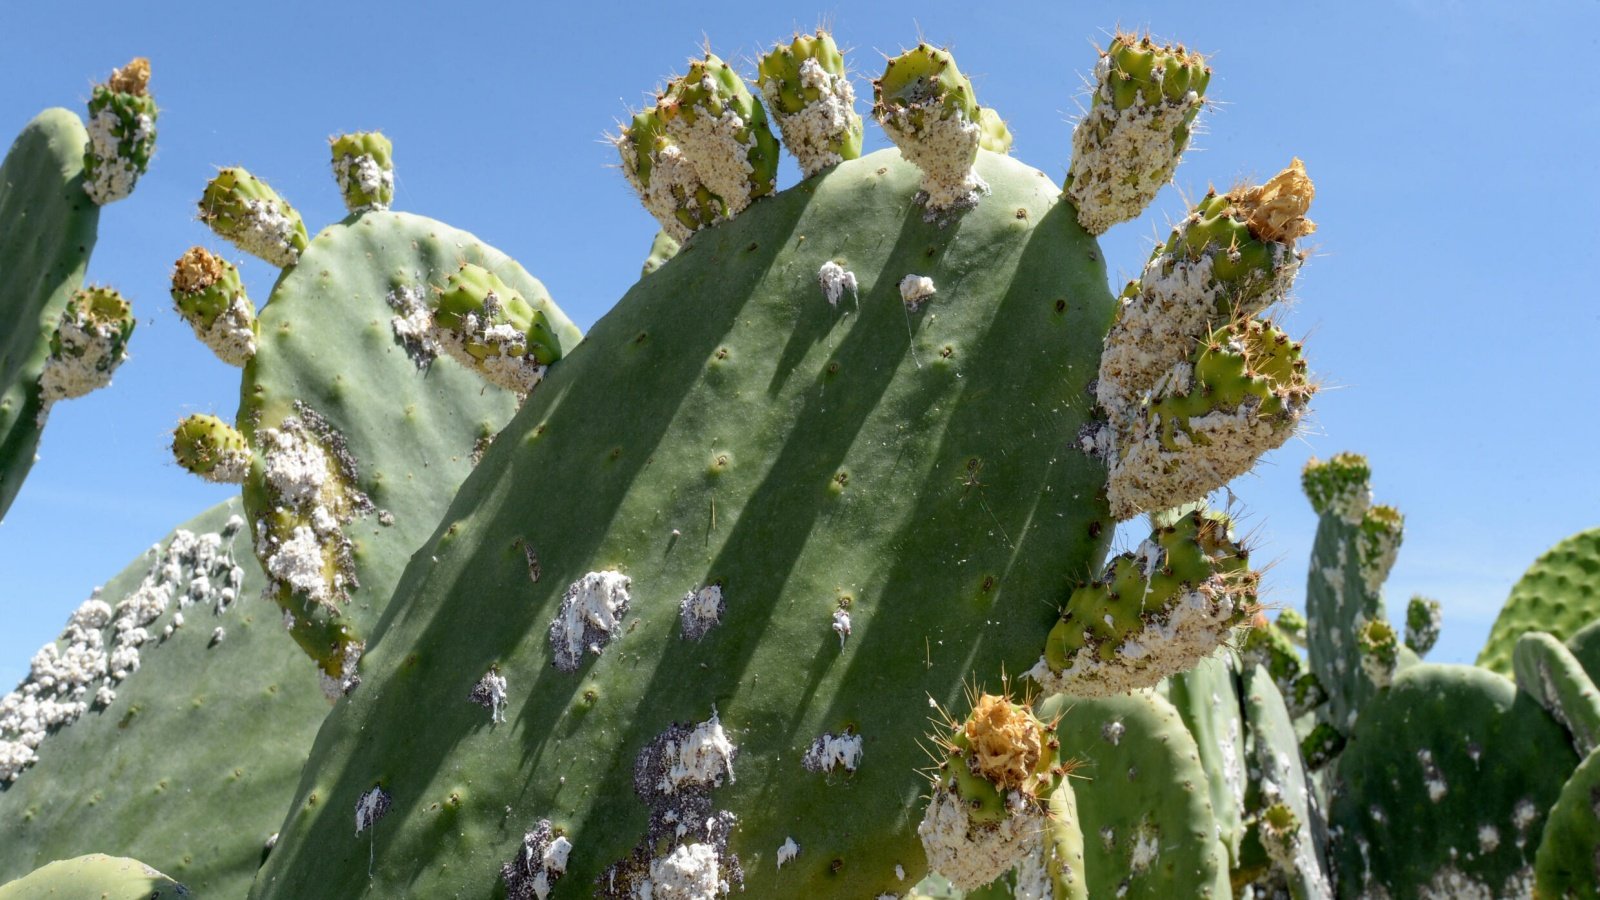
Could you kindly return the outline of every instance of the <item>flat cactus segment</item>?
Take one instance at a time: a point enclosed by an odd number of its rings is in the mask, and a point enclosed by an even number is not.
[[[325,229],[307,246],[300,265],[281,277],[259,319],[260,347],[244,371],[238,424],[260,459],[243,492],[259,556],[274,581],[274,595],[285,610],[291,634],[340,689],[353,685],[351,664],[406,560],[431,531],[447,500],[472,466],[477,445],[497,433],[516,410],[515,395],[485,386],[476,374],[446,360],[420,371],[408,351],[406,322],[393,307],[398,296],[432,299],[464,262],[492,273],[546,320],[552,340],[564,351],[577,344],[579,333],[539,284],[512,260],[467,234],[430,219],[403,213],[373,211]]]
[[[332,168],[347,210],[353,214],[388,209],[393,202],[394,184],[393,150],[391,141],[380,132],[361,132],[342,135],[331,141]]]
[[[1236,866],[1244,830],[1243,809],[1248,778],[1244,728],[1235,665],[1231,650],[1223,648],[1200,661],[1193,669],[1173,676],[1168,682],[1167,697],[1182,718],[1186,727],[1195,740],[1198,754],[1207,773],[1213,812],[1220,839],[1228,851],[1230,862]]]
[[[248,297],[237,269],[233,264],[197,245],[186,252],[175,262],[170,291],[177,312],[191,326],[197,337],[224,362],[236,366],[243,366],[256,351],[256,309]]]
[[[0,268],[6,275],[0,279],[0,517],[4,516],[34,461],[43,426],[41,414],[46,406],[39,383],[64,309],[82,285],[89,257],[95,243],[100,208],[83,191],[83,159],[89,136],[77,116],[65,109],[50,109],[33,119],[15,139],[0,170]]]
[[[158,871],[133,859],[91,854],[84,856],[50,863],[15,881],[0,885],[0,900],[75,900],[92,897],[102,900],[163,900],[191,896],[187,888]]]
[[[1535,699],[1570,732],[1575,750],[1581,756],[1587,756],[1600,745],[1600,692],[1568,647],[1546,632],[1527,632],[1518,640],[1514,654],[1514,666],[1519,687]]]
[[[648,255],[641,269],[641,277],[651,274],[675,256],[681,248],[680,242],[664,230],[658,232],[653,241]]]
[[[0,792],[0,879],[19,875],[50,861],[109,848],[139,858],[185,882],[201,896],[242,897],[288,804],[308,746],[328,708],[302,655],[283,635],[277,609],[257,598],[265,581],[248,548],[237,498],[207,510],[158,543],[158,555],[142,554],[75,613],[69,626],[96,632],[100,644],[127,675],[85,685],[89,707],[73,723],[54,728],[37,748],[37,761]],[[131,661],[121,655],[123,633],[142,636]],[[121,630],[114,618],[131,617],[134,629]],[[103,687],[115,696],[96,698]]]
[[[1097,63],[1090,107],[1073,132],[1073,159],[1066,182],[1066,195],[1076,205],[1080,222],[1093,234],[1101,234],[1113,225],[1136,218],[1170,180],[1189,141],[1212,72],[1200,54],[1125,33],[1118,33]]]
[[[1523,633],[1534,630],[1545,631],[1564,641],[1600,617],[1600,527],[1572,535],[1558,543],[1539,557],[1513,587],[1477,659],[1477,664],[1508,676],[1513,671],[1512,656],[1516,640]]]
[[[1550,810],[1542,832],[1535,861],[1535,896],[1552,900],[1576,900],[1600,895],[1600,868],[1597,864],[1595,851],[1600,845],[1600,809],[1596,809],[1595,798],[1600,795],[1600,753],[1591,752],[1570,776]]]
[[[155,148],[157,109],[148,89],[151,67],[148,59],[141,57],[114,71],[106,83],[95,86],[87,108],[89,142],[84,155],[84,190],[98,206],[122,199],[131,194],[137,180],[147,169]]]
[[[242,434],[216,417],[204,414],[194,414],[182,419],[174,431],[172,448],[175,460],[185,469],[210,481],[221,483],[242,483],[247,475],[252,463],[252,456],[247,442]]]
[[[1367,701],[1333,774],[1329,814],[1338,896],[1359,896],[1381,885],[1394,900],[1441,896],[1528,897],[1534,859],[1545,817],[1578,760],[1562,727],[1506,678],[1479,668],[1421,663],[1402,671],[1388,690]]]
[[[813,35],[797,35],[789,45],[778,44],[759,61],[758,84],[766,104],[777,123],[785,145],[796,158],[805,177],[810,177],[823,169],[860,156],[863,137],[863,121],[854,108],[854,90],[846,71],[844,57],[829,33],[820,29]]]
[[[199,218],[219,236],[231,242],[239,249],[279,268],[293,266],[308,243],[307,232],[299,213],[269,186],[242,168],[224,168],[208,183],[199,202]]]
[[[665,865],[678,851],[741,865],[745,896],[775,898],[904,894],[927,868],[916,830],[927,792],[929,698],[951,708],[974,672],[1019,672],[1035,659],[1052,616],[1039,600],[1098,567],[1107,543],[1102,466],[1068,447],[1087,417],[1083,397],[1112,310],[1102,263],[1044,175],[1009,158],[980,153],[978,167],[994,193],[952,229],[927,222],[914,200],[921,174],[890,150],[843,163],[694,238],[671,263],[637,284],[551,372],[495,442],[407,571],[362,664],[363,686],[340,702],[311,755],[299,797],[255,889],[255,897],[488,894],[531,823],[547,820],[574,845],[558,892],[607,894],[605,872],[626,859]],[[706,792],[635,791],[639,752],[676,728],[705,721],[713,708],[736,751],[734,779]],[[550,635],[569,589],[606,571],[629,578],[630,606],[608,643],[584,641],[573,673],[557,669]],[[843,318],[821,296],[815,274],[830,259],[859,275],[860,309]],[[371,844],[350,838],[348,811],[377,780],[395,799]],[[717,584],[724,604],[718,622],[695,641],[682,631],[682,597]],[[494,726],[467,694],[493,663],[508,682],[507,723]],[[898,284],[910,272],[932,277],[941,289],[914,314],[901,302]],[[664,814],[701,822],[731,812],[735,827],[675,836]],[[596,636],[616,604],[588,604]],[[834,614],[847,608],[852,629],[842,648]],[[799,851],[778,868],[778,850],[792,839]]]
[[[1326,854],[1326,828],[1313,783],[1302,758],[1291,713],[1270,672],[1256,665],[1241,673],[1243,714],[1246,723],[1251,791],[1247,802],[1261,841],[1295,900],[1330,900],[1334,897]],[[1273,806],[1283,807],[1274,817]]]
[[[1073,784],[1082,829],[1088,897],[1140,898],[1202,897],[1227,898],[1229,862],[1226,850],[1218,839],[1205,770],[1196,745],[1175,708],[1151,692],[1137,691],[1128,694],[1088,699],[1056,696],[1040,704],[1041,717],[1060,716],[1063,757],[1080,761]]]
[[[1365,456],[1349,452],[1340,452],[1325,461],[1312,457],[1302,471],[1302,488],[1317,515],[1321,516],[1331,514],[1352,527],[1360,525],[1372,500],[1370,466]]]
[[[83,396],[95,390],[109,385],[115,371],[127,357],[127,347],[136,323],[130,304],[116,291],[105,287],[93,286],[77,292],[70,298],[50,342],[50,353],[40,378],[40,388],[45,406],[44,414],[54,402]]]
[[[1063,692],[1081,696],[1104,696],[1154,686],[1163,679],[1189,669],[1216,650],[1253,613],[1259,574],[1249,569],[1248,552],[1236,539],[1227,515],[1203,509],[1187,513],[1171,525],[1158,526],[1136,551],[1119,555],[1109,563],[1100,579],[1075,590],[1047,639],[1042,657],[1027,674],[1048,692]]]
[[[1405,645],[1420,657],[1426,655],[1436,643],[1441,631],[1442,621],[1442,606],[1439,601],[1415,594],[1408,602],[1405,624]]]
[[[874,81],[874,116],[906,160],[921,170],[926,207],[935,212],[974,205],[987,186],[973,166],[986,133],[971,81],[959,71],[950,52],[924,43],[889,60],[883,76]]]
[[[561,357],[562,348],[548,317],[495,275],[478,265],[463,263],[457,272],[450,275],[436,302],[433,333],[436,341],[457,361],[481,374],[488,382],[524,396],[536,386],[549,365]]]

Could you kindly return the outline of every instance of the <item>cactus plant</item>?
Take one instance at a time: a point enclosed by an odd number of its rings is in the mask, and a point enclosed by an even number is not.
[[[25,127],[13,143],[0,170],[0,270],[6,273],[0,284],[0,519],[5,514],[33,463],[50,404],[108,384],[113,369],[123,359],[133,320],[124,303],[109,289],[82,290],[85,272],[96,238],[100,205],[125,196],[148,164],[154,141],[154,105],[148,93],[149,64],[138,58],[96,88],[89,104],[89,129],[75,114],[63,109],[46,109]]]
[[[1556,544],[1538,558],[1513,587],[1492,627],[1476,663],[1508,676],[1513,672],[1512,656],[1517,639],[1525,632],[1536,630],[1546,632],[1561,640],[1574,636],[1579,630],[1600,618],[1600,527],[1577,533]]]
[[[189,896],[187,888],[159,872],[133,859],[92,854],[50,863],[23,877],[0,886],[0,900],[62,900],[66,898],[95,897],[101,900],[160,900]]]
[[[253,890],[260,897],[336,892],[535,891],[704,896],[741,889],[762,896],[903,894],[926,870],[916,826],[927,699],[954,709],[966,680],[1020,671],[1041,657],[1051,613],[1037,602],[1096,572],[1110,536],[1106,467],[1075,440],[1100,426],[1081,397],[1099,371],[1115,309],[1100,254],[1075,208],[1036,171],[987,149],[1007,142],[998,114],[982,112],[948,53],[924,44],[893,60],[876,84],[876,112],[898,148],[841,162],[770,198],[776,150],[757,99],[716,56],[699,59],[616,139],[626,177],[681,251],[640,282],[534,390],[408,568],[359,674],[378,687],[350,692],[321,732],[279,844]],[[1144,628],[1149,659],[1124,686],[1149,685],[1207,655],[1251,612],[1246,561],[1221,518],[1197,510],[1159,531],[1143,560],[1182,569],[1144,613],[1132,607],[1112,648]],[[1309,391],[1292,349],[1263,323],[1232,322],[1196,383],[1231,379],[1220,416],[1272,417],[1275,402],[1299,409]],[[1166,442],[1164,468],[1206,470],[1155,485],[1125,503],[1127,514],[1181,505],[1243,470],[1265,444],[1229,453],[1189,431]],[[1291,209],[1301,234],[1310,181],[1295,173],[1212,204],[1213,231],[1173,238],[1207,259],[1213,237]],[[1171,826],[1211,833],[1204,848],[1182,851],[1223,891],[1229,863],[1207,815]],[[1149,394],[1161,379],[1191,422],[1211,415],[1165,370],[1125,386]],[[1262,258],[1297,267],[1287,232],[1261,232]],[[473,702],[489,672],[504,696],[504,725]],[[1205,611],[1203,627],[1166,635],[1191,606]],[[350,840],[349,810],[369,810],[369,830]],[[830,309],[853,284],[856,307],[844,322]],[[1199,316],[1187,340],[1210,338],[1217,326]],[[533,863],[563,839],[560,866]],[[1175,884],[1182,867],[1161,864],[1157,884]],[[436,866],[442,854],[470,856],[470,865]],[[395,730],[408,732],[406,753],[394,752]],[[425,709],[433,727],[408,726]]]

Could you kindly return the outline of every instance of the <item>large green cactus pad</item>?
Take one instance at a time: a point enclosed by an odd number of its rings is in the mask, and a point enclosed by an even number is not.
[[[153,638],[142,647],[140,668],[115,686],[117,697],[106,709],[94,710],[45,739],[35,764],[0,794],[0,878],[18,876],[49,861],[100,850],[133,855],[177,877],[206,896],[242,896],[291,797],[295,777],[328,706],[318,690],[314,673],[283,633],[278,610],[257,596],[264,582],[248,548],[248,534],[239,533],[233,555],[244,576],[235,602],[219,615],[210,604],[197,603],[181,609],[176,597],[162,616],[144,627]],[[139,589],[153,565],[144,554],[104,586],[100,597],[113,606]],[[236,499],[215,506],[180,527],[196,534],[219,533],[241,507]],[[180,612],[185,622],[164,639],[158,637]]]
[[[1020,672],[1035,661],[1069,583],[1096,570],[1108,539],[1102,466],[1073,449],[1112,305],[1099,252],[1041,172],[987,153],[978,166],[994,193],[943,229],[912,202],[920,174],[889,151],[845,163],[700,234],[628,295],[548,377],[478,465],[432,540],[414,557],[363,666],[364,681],[320,734],[280,843],[254,887],[255,897],[488,894],[535,825],[547,818],[574,846],[553,896],[589,896],[644,837],[650,812],[634,790],[635,758],[675,722],[693,729],[715,714],[737,749],[732,777],[700,797],[738,817],[720,861],[740,860],[747,897],[866,896],[907,891],[925,870],[916,828],[922,813],[931,698],[960,713],[970,672]],[[630,579],[631,604],[613,631],[590,622],[565,672],[553,667],[550,633],[570,584],[613,569]],[[824,734],[862,739],[856,770],[807,771],[802,758]],[[493,664],[508,682],[505,725],[467,697]],[[860,299],[829,306],[816,279],[829,260],[856,273]],[[387,814],[359,839],[352,834],[351,811],[375,785],[392,798]],[[897,286],[909,273],[931,277],[939,293],[909,310]],[[791,837],[799,853],[779,870],[777,851]],[[720,607],[698,602],[698,587],[720,589]],[[680,630],[680,597],[695,635]]]
[[[325,228],[304,250],[297,265],[284,273],[259,317],[259,348],[243,374],[239,428],[259,447],[259,432],[310,410],[337,433],[357,472],[359,489],[371,500],[372,512],[344,526],[351,543],[356,587],[339,617],[362,635],[376,620],[410,554],[428,538],[446,504],[486,443],[513,415],[517,401],[510,392],[486,386],[477,374],[440,355],[427,367],[416,364],[418,346],[398,336],[393,320],[401,314],[390,301],[397,290],[425,300],[463,263],[475,263],[495,273],[546,315],[564,349],[578,342],[580,333],[549,300],[543,286],[512,260],[467,233],[424,217],[376,210]],[[254,528],[275,509],[261,477],[251,476],[243,495]],[[293,608],[301,644],[313,644],[322,614]],[[306,649],[325,666],[339,659],[319,656],[332,648],[320,643]]]
[[[1292,866],[1280,865],[1281,873],[1294,900],[1330,900],[1334,896],[1326,856],[1326,827],[1313,784],[1299,749],[1299,742],[1287,704],[1267,668],[1255,665],[1242,674],[1243,710],[1247,728],[1252,781],[1249,802],[1255,815],[1275,803],[1282,803],[1291,810],[1299,827],[1292,854]]]
[[[1170,678],[1165,695],[1177,710],[1194,740],[1208,779],[1214,819],[1231,861],[1236,867],[1244,826],[1242,815],[1247,774],[1244,730],[1232,651],[1225,647],[1199,663],[1194,669]]]
[[[1593,528],[1573,535],[1556,544],[1534,562],[1515,585],[1492,627],[1476,663],[1509,677],[1513,672],[1513,652],[1517,640],[1523,633],[1535,630],[1547,632],[1564,641],[1600,617],[1600,528]]]
[[[1535,862],[1537,896],[1546,900],[1576,900],[1600,895],[1600,858],[1596,855],[1600,844],[1600,813],[1595,798],[1600,795],[1600,750],[1590,753],[1571,775],[1552,808],[1545,823]]]
[[[33,463],[43,426],[40,380],[49,352],[49,345],[68,300],[81,287],[89,258],[95,243],[99,209],[83,190],[83,156],[89,138],[77,114],[60,108],[45,110],[24,128],[11,147],[0,170],[0,312],[0,519],[4,516]]]
[[[1161,898],[1182,897],[1230,898],[1228,851],[1219,837],[1211,803],[1208,777],[1195,742],[1174,706],[1150,691],[1139,691],[1103,698],[1054,697],[1041,705],[1041,717],[1061,714],[1062,757],[1084,761],[1072,782],[1080,818],[1089,897]]]
[[[15,881],[0,886],[0,900],[90,900],[163,900],[191,896],[184,886],[137,860],[96,854],[53,862]]]
[[[1380,885],[1393,900],[1435,896],[1525,896],[1544,819],[1578,760],[1564,729],[1531,697],[1518,691],[1508,679],[1477,667],[1421,663],[1399,674],[1391,686],[1368,702],[1337,765],[1329,812],[1339,896],[1354,896]]]

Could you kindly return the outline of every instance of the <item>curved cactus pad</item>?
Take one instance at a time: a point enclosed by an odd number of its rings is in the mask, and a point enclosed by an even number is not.
[[[1591,752],[1571,775],[1550,812],[1544,827],[1535,863],[1535,885],[1538,897],[1552,900],[1600,896],[1600,863],[1595,850],[1600,846],[1600,813],[1595,799],[1600,793],[1600,752]]]
[[[1329,813],[1339,896],[1356,896],[1381,885],[1394,900],[1440,896],[1526,896],[1544,818],[1578,760],[1562,727],[1529,696],[1516,690],[1510,680],[1476,667],[1420,663],[1401,672],[1390,687],[1368,701],[1336,767]]]
[[[83,161],[88,135],[78,116],[64,109],[48,109],[28,124],[13,143],[0,170],[0,287],[0,517],[4,516],[34,460],[42,430],[44,402],[39,381],[50,353],[50,343],[69,300],[80,289],[96,236],[100,208],[83,191]]]
[[[557,365],[494,444],[405,574],[361,669],[369,685],[348,696],[319,736],[279,845],[256,883],[255,897],[489,894],[512,862],[558,835],[572,844],[554,896],[625,895],[635,886],[699,878],[762,898],[905,894],[926,870],[917,830],[927,791],[929,700],[957,709],[970,673],[1020,672],[1033,661],[1069,584],[1097,569],[1108,540],[1103,466],[1069,447],[1090,407],[1085,394],[1113,308],[1098,250],[1041,172],[986,153],[977,165],[994,192],[948,228],[923,221],[917,171],[888,150],[834,168],[691,238],[677,256],[639,284]],[[830,306],[817,275],[831,261],[859,279],[859,306]],[[505,724],[467,698],[492,665],[505,680]],[[376,787],[392,799],[386,815],[358,839],[350,813]],[[908,274],[932,279],[938,293],[910,310],[899,292]]]
[[[1546,631],[1562,641],[1570,638],[1586,625],[1600,618],[1600,528],[1593,528],[1573,535],[1556,544],[1537,559],[1515,585],[1492,627],[1476,664],[1508,676],[1513,673],[1513,653],[1517,638],[1527,631]]]
[[[116,698],[47,736],[37,750],[38,760],[0,793],[0,878],[19,875],[48,861],[105,848],[136,855],[212,897],[243,895],[291,797],[296,774],[327,708],[313,673],[282,631],[278,609],[257,597],[264,582],[241,531],[233,540],[232,563],[242,569],[231,603],[222,604],[228,566],[221,560],[199,567],[177,560],[174,537],[161,541],[159,556],[143,555],[103,587],[98,598],[111,607],[144,605],[157,594],[171,595],[164,612],[140,626],[150,637],[139,649],[139,669],[112,684]],[[200,514],[179,529],[196,536],[219,535],[241,510],[236,498]],[[105,628],[109,652],[116,628]]]
[[[78,900],[91,897],[100,900],[159,900],[191,896],[185,887],[152,868],[133,859],[93,854],[50,863],[22,878],[0,886],[0,900]]]

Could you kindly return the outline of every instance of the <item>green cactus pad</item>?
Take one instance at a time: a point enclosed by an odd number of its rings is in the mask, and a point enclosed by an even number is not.
[[[926,206],[933,212],[974,205],[987,186],[973,166],[986,133],[971,81],[959,71],[950,52],[924,43],[888,60],[883,77],[874,81],[874,116],[905,159],[920,169]],[[988,130],[994,140],[996,115]]]
[[[758,84],[766,104],[777,123],[785,145],[796,158],[806,178],[832,165],[860,157],[863,137],[862,119],[854,108],[854,90],[847,74],[843,56],[830,34],[819,28],[814,35],[797,35],[788,46],[780,43],[758,61]]]
[[[83,856],[50,863],[15,881],[0,885],[0,900],[86,900],[91,897],[100,900],[163,900],[190,896],[188,889],[160,872],[136,860],[97,854]]]
[[[92,391],[109,385],[115,371],[127,357],[127,347],[136,323],[130,304],[114,289],[97,285],[77,292],[69,299],[49,345],[50,351],[40,378],[40,388],[46,412],[55,401],[83,396]]]
[[[1321,769],[1338,757],[1348,742],[1345,734],[1326,722],[1321,722],[1312,727],[1300,742],[1301,757],[1306,761],[1307,767],[1313,771]]]
[[[579,333],[522,267],[467,233],[412,214],[374,211],[325,229],[307,246],[300,265],[280,278],[259,320],[260,348],[244,371],[238,424],[259,458],[244,491],[260,560],[274,580],[273,594],[293,622],[289,632],[330,678],[329,688],[354,684],[350,663],[386,600],[405,561],[431,531],[446,501],[472,467],[478,444],[498,432],[516,408],[512,393],[486,388],[476,374],[449,361],[418,368],[427,328],[414,328],[416,314],[426,318],[428,301],[465,262],[487,269],[543,316],[562,350],[577,344]]]
[[[1405,623],[1405,645],[1420,657],[1425,656],[1438,640],[1442,623],[1442,606],[1439,601],[1415,594],[1408,603]]]
[[[252,461],[249,446],[241,433],[213,415],[193,414],[182,419],[174,431],[172,448],[175,460],[185,469],[210,481],[221,483],[242,483],[249,471]]]
[[[236,366],[243,366],[256,351],[256,311],[246,292],[236,266],[196,245],[175,262],[170,292],[179,315],[191,326],[197,337],[224,362]]]
[[[362,132],[342,135],[332,140],[330,150],[333,171],[347,210],[354,215],[374,210],[386,210],[392,205],[394,189],[393,150],[391,141],[380,132]]]
[[[1313,781],[1303,761],[1290,710],[1277,686],[1275,678],[1262,666],[1247,668],[1242,676],[1243,712],[1246,724],[1250,786],[1246,802],[1249,815],[1257,821],[1257,837],[1288,886],[1293,900],[1330,900],[1334,896],[1325,852],[1326,834]],[[1282,806],[1289,816],[1276,815],[1279,826],[1274,836],[1273,806]],[[1294,825],[1288,832],[1281,827],[1288,820]]]
[[[199,218],[219,236],[231,242],[239,249],[279,268],[293,266],[308,243],[307,232],[298,212],[269,186],[242,168],[224,168],[208,183],[199,202]]]
[[[137,180],[147,169],[155,148],[157,109],[148,91],[150,72],[149,60],[141,57],[114,71],[107,83],[95,86],[87,108],[89,142],[84,155],[84,189],[96,204],[102,205],[122,199],[131,194]]]
[[[1121,554],[1110,562],[1099,581],[1075,589],[1045,644],[1044,655],[1028,674],[1046,690],[1084,696],[1103,696],[1148,687],[1173,674],[1189,669],[1216,649],[1252,614],[1259,575],[1249,569],[1248,551],[1235,540],[1230,518],[1213,510],[1189,512],[1172,525],[1158,526],[1136,552]]]
[[[1074,130],[1072,161],[1066,183],[1066,194],[1077,208],[1080,221],[1092,234],[1100,234],[1113,225],[1136,218],[1173,175],[1201,107],[1211,71],[1200,54],[1125,33],[1117,33],[1096,66],[1091,106]]]
[[[1569,731],[1576,753],[1585,757],[1600,745],[1600,692],[1572,651],[1549,633],[1528,631],[1518,639],[1513,658],[1518,687],[1532,696]]]
[[[1340,452],[1325,461],[1312,457],[1306,464],[1302,473],[1302,488],[1317,516],[1331,515],[1352,526],[1359,526],[1371,502],[1371,469],[1366,457],[1356,453]]]
[[[1591,752],[1570,776],[1551,809],[1543,828],[1535,861],[1535,896],[1544,900],[1579,900],[1600,895],[1600,867],[1596,858],[1596,848],[1600,846],[1600,810],[1596,806],[1595,798],[1600,795],[1600,752]]]
[[[368,684],[342,701],[312,754],[301,793],[255,895],[489,893],[527,831],[546,818],[574,844],[557,893],[617,890],[670,862],[740,863],[748,897],[865,896],[908,891],[926,870],[916,827],[924,808],[928,698],[951,707],[971,672],[1019,671],[1035,659],[1052,615],[1039,601],[1097,566],[1108,541],[1100,464],[1064,448],[1086,421],[1080,400],[1112,312],[1099,255],[1037,170],[984,153],[977,166],[995,192],[952,229],[940,229],[913,201],[921,175],[890,150],[845,162],[697,237],[675,260],[638,284],[551,373],[489,450],[433,539],[416,554],[361,671]],[[732,779],[684,798],[737,816],[737,830],[676,834],[663,818],[681,805],[634,778],[641,752],[708,720],[714,709],[736,751]],[[860,311],[841,321],[814,280],[829,260],[859,275]],[[466,694],[494,662],[507,682],[507,724],[493,728]],[[348,814],[376,782],[395,799],[374,840],[352,840]],[[908,313],[897,287],[912,272],[941,285],[918,313]],[[721,613],[710,624],[682,597],[717,586]],[[799,852],[779,870],[777,852],[791,838]]]
[[[448,354],[495,385],[524,396],[536,386],[549,365],[561,357],[562,348],[547,316],[494,274],[478,265],[466,263],[448,277],[435,306],[433,336]]]
[[[1189,671],[1172,676],[1165,695],[1178,712],[1194,741],[1203,766],[1207,773],[1214,819],[1231,863],[1236,866],[1244,830],[1243,809],[1247,781],[1245,739],[1235,665],[1231,649],[1220,648]]]
[[[1230,898],[1228,854],[1217,834],[1205,770],[1196,745],[1175,708],[1150,692],[1137,691],[1124,695],[1087,699],[1056,696],[1040,704],[1041,717],[1060,715],[1063,757],[1082,762],[1072,780],[1080,817],[1089,897],[1159,898],[1184,897]]]
[[[680,242],[663,230],[658,232],[652,242],[650,252],[642,266],[641,277],[651,274],[675,256],[681,248]]]
[[[1600,527],[1573,534],[1540,556],[1513,587],[1477,659],[1477,664],[1508,676],[1513,672],[1512,655],[1517,638],[1526,631],[1543,630],[1564,641],[1600,617]]]
[[[1339,896],[1356,896],[1380,886],[1395,900],[1437,896],[1527,896],[1544,818],[1578,760],[1562,727],[1506,678],[1480,668],[1421,663],[1401,672],[1388,690],[1371,698],[1365,705],[1334,772],[1329,815]]]
[[[302,655],[282,633],[279,611],[256,598],[265,581],[250,553],[237,498],[202,513],[156,545],[159,554],[142,554],[75,613],[66,636],[84,640],[74,627],[104,635],[97,643],[111,655],[104,680],[85,682],[87,709],[73,722],[55,727],[37,748],[37,760],[0,791],[0,880],[55,860],[106,848],[133,855],[184,881],[202,896],[243,896],[287,807],[308,746],[328,708]],[[146,639],[128,658],[115,619],[129,617]],[[50,667],[57,671],[74,656],[64,651]],[[99,687],[115,693],[100,704]],[[69,650],[66,639],[51,646]]]
[[[4,516],[34,461],[42,431],[45,402],[39,383],[50,353],[50,344],[67,304],[82,286],[85,270],[95,242],[100,209],[84,193],[82,167],[88,136],[78,117],[65,109],[50,109],[40,114],[24,128],[9,150],[0,173],[0,271],[7,273],[0,280],[0,517]]]

